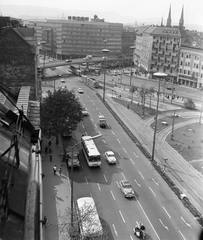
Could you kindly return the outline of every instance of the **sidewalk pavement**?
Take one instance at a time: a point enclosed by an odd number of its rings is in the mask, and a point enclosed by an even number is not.
[[[50,160],[49,153],[44,154],[44,159],[42,162],[42,171],[45,175],[43,179],[43,189],[44,201],[43,208],[44,214],[47,218],[47,223],[45,228],[44,226],[44,239],[47,240],[65,240],[63,239],[69,240],[70,238],[67,232],[60,225],[61,223],[64,227],[63,222],[63,218],[65,211],[70,205],[70,186],[67,169],[65,163],[61,167],[61,153],[63,153],[63,148],[62,144],[60,140],[58,145],[55,144],[55,139],[52,139],[52,147],[51,145],[53,157],[51,163]],[[42,147],[43,153],[45,148],[48,143],[48,139],[44,139]],[[57,167],[56,175],[54,175],[53,168],[55,164]],[[62,167],[62,173],[60,177],[58,169]]]
[[[203,176],[199,173],[176,151],[166,142],[162,131],[157,134],[156,138],[155,153],[155,159],[159,164],[163,166],[165,170],[168,175],[174,182],[182,192],[186,194],[195,207],[202,213],[203,197]],[[134,134],[147,150],[150,154],[152,152],[153,136],[153,129],[151,129],[150,125],[148,120],[144,121],[136,114],[131,110],[113,101],[110,94],[106,94],[106,100],[110,106],[117,114],[127,126],[133,134]],[[189,122],[194,122],[194,120],[189,120]],[[165,136],[168,134],[165,130]],[[188,124],[188,122],[184,122],[184,124]],[[164,160],[167,159],[167,162]],[[175,124],[175,128],[177,127]]]

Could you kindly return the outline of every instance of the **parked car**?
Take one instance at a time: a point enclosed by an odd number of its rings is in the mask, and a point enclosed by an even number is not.
[[[72,60],[70,59],[68,59],[64,61],[68,62],[72,62]]]
[[[120,186],[121,192],[123,193],[124,197],[128,198],[132,198],[135,197],[135,193],[134,190],[133,190],[131,185],[129,181],[127,180],[122,180],[122,182],[121,180],[119,184]]]
[[[65,83],[65,79],[63,78],[62,78],[59,80],[63,83]]]
[[[109,164],[116,164],[116,158],[113,151],[106,151],[104,155],[106,159]]]

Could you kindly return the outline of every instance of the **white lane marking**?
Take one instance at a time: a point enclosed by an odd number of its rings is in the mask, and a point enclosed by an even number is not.
[[[185,224],[191,228],[191,225],[185,221],[183,217],[181,215],[181,218]]]
[[[88,185],[88,181],[86,176],[85,175],[85,180]]]
[[[163,207],[164,211],[165,211],[169,218],[171,218],[170,214],[169,214],[165,208],[166,207]]]
[[[164,226],[163,227],[169,231],[168,227],[165,225],[164,224],[161,219],[159,219],[160,223]]]
[[[111,131],[114,136],[116,134],[112,131]]]
[[[180,230],[179,231],[179,232],[183,238],[185,240],[186,240],[186,239]]]
[[[140,207],[148,221],[156,235],[159,240],[160,240],[159,236],[153,226],[148,217],[143,208],[138,199],[137,200],[137,201]]]
[[[137,181],[135,178],[134,180],[139,187],[141,187],[141,186]]]
[[[127,150],[126,152],[125,148],[122,149],[127,153]]]
[[[93,198],[92,194],[90,192],[90,197]]]
[[[94,105],[95,105],[94,101],[93,104]]]
[[[153,194],[155,197],[156,195],[152,189],[151,188],[150,186],[149,188]]]
[[[118,186],[119,189],[120,187],[120,186],[118,182],[116,180],[116,182]]]
[[[125,220],[120,210],[119,211],[119,212],[124,223],[125,223]]]
[[[83,130],[85,127],[83,124],[82,126]]]
[[[130,234],[130,239],[133,240],[133,238]]]
[[[126,178],[123,172],[121,172],[125,180],[126,180]]]
[[[105,181],[108,182],[107,178],[106,178],[105,174],[103,174]]]
[[[86,131],[85,133],[86,137],[88,135]]]
[[[99,114],[100,115],[102,115],[100,111]]]
[[[96,106],[96,110],[100,110],[97,108]]]
[[[144,179],[144,178],[140,171],[139,172],[139,173],[143,179]]]
[[[117,236],[118,236],[117,231],[114,224],[112,224],[114,231],[116,235]]]
[[[133,165],[135,165],[135,164],[131,158],[130,159]]]
[[[112,196],[115,201],[115,198],[113,192],[110,190]]]
[[[118,155],[121,156],[119,157],[123,159],[123,157],[119,152]]]
[[[105,139],[101,140],[104,142],[105,145],[106,143]]]
[[[95,128],[98,128],[97,125],[98,124],[95,124]]]
[[[138,159],[138,154],[137,156],[133,151],[133,153]]]
[[[102,135],[100,131],[97,132],[99,133],[97,134]]]
[[[119,139],[116,140],[120,143]]]
[[[98,188],[101,192],[101,189],[99,183],[97,183]]]
[[[92,121],[95,121],[93,120],[95,119],[91,118]]]
[[[158,184],[152,177],[152,181],[153,180],[155,184],[159,186],[159,182]]]

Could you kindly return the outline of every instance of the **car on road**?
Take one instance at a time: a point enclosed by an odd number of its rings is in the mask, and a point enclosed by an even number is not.
[[[65,83],[65,79],[63,78],[62,78],[59,80],[63,83]]]
[[[106,151],[104,155],[106,159],[109,164],[116,164],[116,158],[113,151]]]
[[[133,190],[131,185],[129,181],[127,180],[122,180],[121,182],[120,180],[119,186],[120,184],[120,189],[123,194],[125,198],[131,198],[135,197],[135,193],[134,190]]]
[[[88,116],[89,114],[86,108],[82,108],[82,116]]]
[[[78,88],[78,93],[84,93],[83,89],[82,88]]]
[[[69,169],[72,165],[73,162],[73,168],[79,168],[80,166],[79,156],[79,152],[73,152],[73,159],[72,156],[72,152],[68,152],[66,156],[66,159]]]
[[[68,59],[64,61],[68,62],[72,62],[72,60],[70,59]]]

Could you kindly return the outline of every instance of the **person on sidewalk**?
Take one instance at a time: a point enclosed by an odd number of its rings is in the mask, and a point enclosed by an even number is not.
[[[54,174],[55,176],[57,168],[55,164],[53,168]]]
[[[49,154],[50,158],[50,162],[52,162],[52,153]]]
[[[52,144],[52,141],[50,139],[48,142],[48,147],[50,148]]]
[[[45,215],[44,218],[42,222],[42,223],[46,229],[47,217]]]
[[[48,146],[46,144],[45,150],[45,154],[49,153],[48,152]]]
[[[62,168],[59,168],[59,174],[61,177],[62,172]]]

